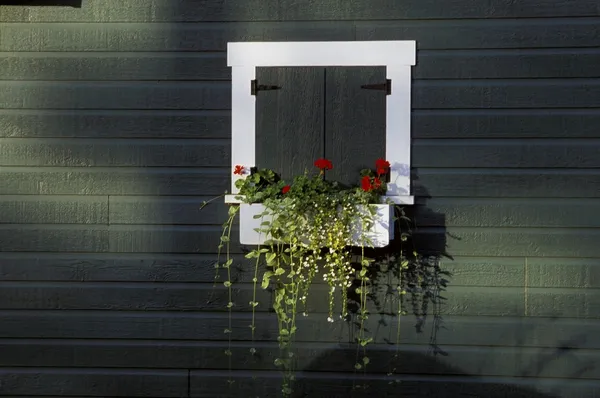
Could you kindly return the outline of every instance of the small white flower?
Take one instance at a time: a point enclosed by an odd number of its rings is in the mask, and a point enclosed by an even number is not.
[[[333,318],[329,317],[327,319],[328,322],[333,323],[334,322]]]

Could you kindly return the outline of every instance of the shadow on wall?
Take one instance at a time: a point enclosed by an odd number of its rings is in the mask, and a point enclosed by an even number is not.
[[[0,0],[0,5],[23,6],[67,6],[79,8],[82,6],[82,0]]]

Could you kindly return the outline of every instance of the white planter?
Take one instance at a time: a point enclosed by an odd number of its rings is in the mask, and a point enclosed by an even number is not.
[[[240,243],[248,245],[257,245],[262,244],[269,239],[269,235],[261,234],[255,230],[261,227],[262,222],[271,220],[267,215],[260,218],[254,218],[255,215],[259,215],[263,213],[266,208],[261,204],[252,204],[242,203],[240,206],[240,212],[239,216],[240,224]],[[391,205],[377,205],[373,204],[368,206],[375,207],[376,211],[374,218],[374,224],[370,230],[366,233],[367,238],[371,240],[373,247],[384,247],[388,245],[390,241],[394,237],[393,222],[393,211]],[[349,245],[356,246],[360,246],[359,237],[362,235],[361,230],[362,226],[357,218],[357,222],[352,227],[352,237]],[[359,211],[366,211],[366,207],[362,210],[359,207]]]

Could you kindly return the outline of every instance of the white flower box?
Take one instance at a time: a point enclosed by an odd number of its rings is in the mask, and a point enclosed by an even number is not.
[[[240,243],[247,245],[258,245],[262,244],[270,238],[267,234],[257,232],[261,225],[265,221],[270,221],[269,216],[265,216],[257,218],[253,217],[262,214],[266,208],[261,204],[253,204],[241,203],[239,216],[240,228]],[[376,208],[376,212],[374,218],[374,223],[371,229],[367,232],[366,236],[374,247],[384,247],[388,245],[390,241],[394,237],[393,218],[393,210],[392,206],[386,204],[374,205],[368,205]],[[351,227],[352,233],[352,238],[348,245],[355,246],[360,246],[359,237],[362,235],[361,230],[362,226],[360,221],[357,218],[357,222]],[[363,206],[359,206],[359,211],[368,211]],[[368,246],[367,241],[364,246]]]

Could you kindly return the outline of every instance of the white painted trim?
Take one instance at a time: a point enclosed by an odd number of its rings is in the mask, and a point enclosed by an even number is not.
[[[282,67],[287,66],[389,66],[393,65],[404,66],[416,65],[416,41],[337,41],[335,42],[234,42],[228,43],[228,66],[248,66],[261,67],[278,66]]]
[[[236,42],[228,43],[228,66],[232,67],[232,144],[231,173],[237,165],[242,165],[249,169],[255,166],[255,110],[256,98],[251,94],[250,85],[255,76],[257,67],[296,66],[385,66],[387,78],[392,80],[392,92],[386,99],[386,158],[391,164],[391,180],[388,184],[387,197],[397,198],[406,205],[405,198],[411,198],[410,161],[411,66],[416,64],[416,41],[403,41],[300,42]],[[232,174],[231,195],[226,196],[226,203],[239,203],[234,198],[238,191],[234,184],[239,177]]]

